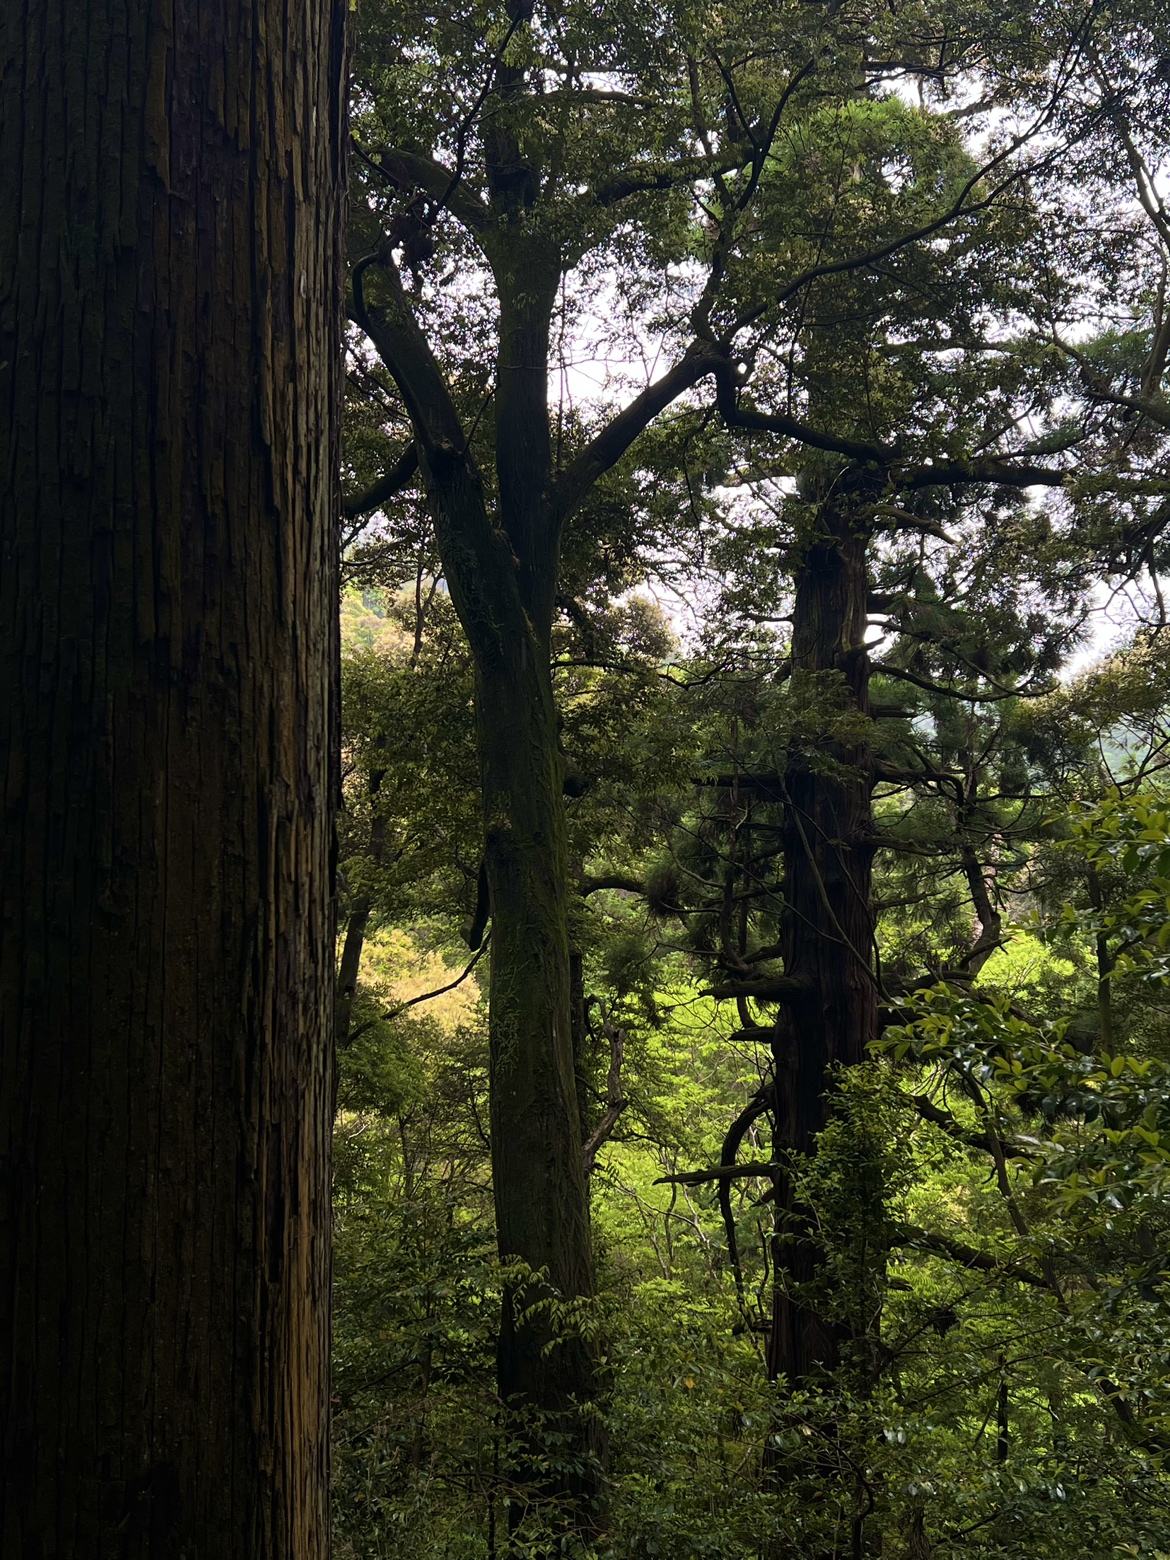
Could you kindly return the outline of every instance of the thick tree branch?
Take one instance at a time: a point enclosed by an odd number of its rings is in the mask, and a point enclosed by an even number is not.
[[[979,935],[958,967],[970,978],[974,979],[995,950],[1002,945],[1002,917],[993,902],[983,870],[973,847],[968,841],[963,841],[960,851],[961,862],[980,927]]]
[[[902,668],[895,667],[887,663],[874,661],[872,665],[875,673],[912,684],[929,692],[977,704],[996,702],[1012,698],[1042,698],[1053,692],[1051,686],[1037,690],[1019,689],[1006,689],[997,693],[972,693],[947,687],[932,680]]]
[[[609,206],[636,194],[669,190],[685,183],[714,178],[750,164],[756,152],[750,143],[732,148],[722,156],[690,158],[666,164],[636,164],[620,171],[583,197],[581,202],[602,207]]]
[[[983,483],[1021,488],[1032,486],[1059,487],[1064,483],[1066,473],[1030,463],[1012,464],[1010,456],[943,460],[910,465],[896,448],[834,435],[817,429],[786,415],[741,408],[738,403],[737,388],[728,363],[716,370],[717,404],[723,421],[728,428],[771,433],[883,470],[893,486],[909,491],[934,486],[952,486]],[[929,529],[928,522],[908,515],[901,523],[913,529]]]
[[[352,277],[353,302],[352,316],[374,345],[403,398],[416,435],[415,450],[429,460],[436,456],[445,461],[467,455],[467,445],[460,419],[442,372],[414,316],[387,244],[379,252],[365,257],[355,265]],[[366,306],[363,281],[367,269],[376,264],[384,277],[390,294],[390,309]]]
[[[358,518],[379,508],[408,486],[418,470],[418,453],[413,441],[401,455],[395,465],[365,491],[343,499],[343,513],[347,519]]]
[[[1019,1265],[945,1236],[910,1225],[897,1225],[890,1244],[894,1247],[909,1247],[948,1257],[969,1269],[976,1269],[999,1276],[1010,1277],[1034,1287],[1050,1290],[1051,1286],[1046,1278]]]
[[[518,638],[524,644],[532,630],[521,595],[515,558],[508,538],[492,524],[482,478],[442,372],[416,320],[387,244],[376,253],[365,257],[354,267],[352,317],[373,343],[399,390],[411,420],[421,472],[432,509],[445,578],[473,651],[481,665],[498,664]],[[372,264],[381,267],[390,299],[386,308],[365,305],[363,275]]]
[[[445,206],[470,231],[480,237],[491,225],[491,215],[486,205],[461,182],[458,172],[421,152],[414,152],[398,147],[384,147],[367,150],[354,141],[354,150],[365,165],[397,188],[414,188],[422,191],[439,206]]]
[[[763,1002],[779,1002],[792,1001],[804,993],[805,988],[799,980],[786,976],[775,976],[726,982],[701,990],[700,995],[720,1000],[743,997]]]
[[[719,349],[706,342],[695,342],[689,346],[682,359],[660,379],[651,384],[605,426],[555,481],[551,497],[551,507],[556,523],[561,524],[573,511],[597,479],[617,463],[637,438],[666,407],[726,361]]]
[[[774,1162],[746,1162],[742,1164],[723,1164],[657,1178],[653,1184],[678,1184],[692,1186],[738,1179],[769,1177],[784,1166]]]
[[[578,892],[584,897],[601,890],[620,890],[644,894],[646,885],[640,880],[624,874],[609,874],[595,877],[586,876],[580,880]]]
[[[950,1137],[966,1146],[994,1155],[995,1147],[987,1133],[982,1133],[964,1128],[951,1112],[936,1105],[928,1096],[918,1094],[908,1097],[919,1117],[938,1127]],[[1005,1140],[999,1145],[1007,1157],[1026,1159],[1032,1157],[1026,1150],[1016,1147]]]

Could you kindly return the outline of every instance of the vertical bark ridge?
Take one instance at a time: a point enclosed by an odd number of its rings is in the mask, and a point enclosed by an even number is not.
[[[0,632],[0,1553],[17,1557],[315,1557],[327,1553],[327,1257],[332,946],[330,869],[334,731],[336,424],[344,155],[344,6],[331,0],[197,7],[188,0],[15,0],[0,23]]]

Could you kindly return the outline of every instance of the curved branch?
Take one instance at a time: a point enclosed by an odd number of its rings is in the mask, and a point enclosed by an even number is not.
[[[1019,488],[1034,486],[1060,487],[1064,483],[1066,472],[1029,464],[1010,465],[1010,457],[954,459],[907,465],[898,449],[830,434],[786,415],[741,408],[737,401],[736,386],[728,363],[716,371],[718,409],[727,428],[778,434],[813,448],[840,455],[863,464],[877,466],[900,489],[915,490],[933,486],[953,486],[984,483]],[[910,516],[902,523],[916,529],[930,529],[929,523]]]
[[[344,516],[348,519],[358,518],[379,508],[409,485],[419,466],[417,449],[412,441],[392,468],[363,492],[344,499],[342,506]]]
[[[872,665],[873,672],[912,684],[929,692],[962,700],[971,703],[983,703],[998,702],[1011,698],[1040,698],[1048,696],[1052,691],[1051,687],[1038,690],[1011,689],[989,694],[966,692],[947,687],[905,669],[896,668],[886,663],[874,661]]]
[[[771,1107],[773,1099],[773,1087],[770,1082],[763,1084],[729,1128],[721,1150],[721,1168],[727,1168],[728,1175],[721,1177],[718,1183],[718,1200],[727,1238],[729,1258],[732,1266],[737,1293],[742,1307],[744,1296],[743,1277],[730,1198],[730,1183],[735,1166],[735,1157],[745,1135],[753,1123]]]
[[[660,379],[651,384],[610,420],[554,482],[551,497],[551,508],[555,523],[560,524],[571,514],[596,480],[615,465],[656,416],[681,395],[725,362],[725,354],[708,342],[694,342],[688,347],[681,360]]]
[[[1008,1260],[1002,1260],[989,1253],[942,1235],[927,1231],[916,1226],[900,1225],[892,1230],[891,1248],[908,1247],[948,1257],[965,1267],[1016,1279],[1033,1287],[1050,1290],[1051,1286],[1048,1279]]]
[[[383,1021],[395,1019],[412,1007],[421,1004],[456,988],[471,974],[490,944],[490,933],[482,943],[462,972],[453,980],[442,986],[408,999],[396,1007],[388,1010],[380,1016]]]
[[[584,203],[603,207],[612,205],[635,194],[669,190],[684,183],[728,173],[752,163],[756,150],[749,144],[745,144],[720,157],[697,157],[668,164],[633,165],[617,173],[582,198]]]
[[[582,1146],[582,1164],[585,1175],[589,1176],[595,1167],[597,1153],[612,1134],[620,1115],[629,1102],[623,1095],[621,1077],[626,1036],[624,1029],[612,1023],[604,1004],[601,1003],[602,1031],[610,1045],[610,1063],[607,1078],[606,1108],[595,1128]]]
[[[578,891],[583,898],[600,890],[620,890],[643,894],[645,890],[645,884],[641,880],[622,874],[611,874],[595,877],[586,876],[581,879]]]
[[[367,151],[354,139],[351,144],[362,163],[395,187],[413,187],[422,191],[440,207],[445,206],[470,231],[479,236],[491,226],[491,217],[487,206],[460,181],[461,176],[441,162],[420,152],[412,152],[400,147],[385,147]]]

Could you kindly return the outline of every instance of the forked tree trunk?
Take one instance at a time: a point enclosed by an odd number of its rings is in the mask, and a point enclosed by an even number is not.
[[[507,538],[514,584],[494,608],[495,635],[488,641],[474,615],[465,618],[476,666],[476,700],[485,838],[484,856],[492,919],[490,1008],[492,1163],[500,1257],[546,1272],[553,1289],[568,1301],[590,1296],[595,1288],[576,1076],[568,916],[568,859],[564,780],[549,651],[558,569],[557,525],[550,511],[551,452],[547,391],[549,327],[561,268],[559,257],[519,243],[497,276],[501,313],[496,423],[496,468],[501,498],[497,520]],[[498,1351],[499,1394],[537,1417],[561,1440],[559,1457],[574,1467],[550,1488],[583,1499],[575,1520],[587,1529],[604,1444],[596,1419],[588,1414],[600,1387],[596,1350],[572,1335],[556,1341],[545,1312],[515,1324],[542,1291],[523,1287],[506,1293]]]
[[[871,769],[864,743],[847,735],[826,745],[821,766],[799,753],[790,756],[784,780],[784,911],[781,934],[785,974],[797,983],[780,1013],[774,1041],[775,1111],[774,1160],[811,1152],[829,1117],[830,1068],[860,1063],[877,1032],[878,1006],[873,964]],[[792,653],[793,679],[820,677],[823,696],[836,701],[843,718],[868,714],[867,599],[867,533],[851,519],[857,500],[845,493],[824,498],[796,575]],[[800,1288],[814,1280],[822,1257],[788,1175],[780,1175],[777,1186],[778,1225],[787,1237],[774,1243],[775,1283],[768,1359],[769,1373],[797,1382],[837,1363],[842,1329],[800,1299]]]
[[[343,0],[194,4],[189,0],[12,0],[0,18],[0,778],[0,1553],[15,1560],[312,1560],[327,1554],[328,1193],[333,953],[330,903],[336,615],[334,568],[345,70]]]
[[[547,373],[549,322],[560,271],[539,243],[525,256],[519,236],[507,234],[508,269],[501,264],[501,335],[495,404],[498,507],[491,507],[451,396],[393,268],[384,265],[385,306],[365,305],[361,270],[356,271],[355,313],[398,384],[413,423],[420,464],[451,597],[472,652],[484,823],[484,859],[491,918],[490,1042],[493,1187],[500,1258],[544,1274],[559,1297],[572,1302],[593,1294],[593,1266],[573,1049],[565,799],[549,651],[558,563],[558,520],[550,499]],[[597,1347],[582,1339],[552,1340],[562,1329],[549,1312],[547,1289],[523,1283],[506,1291],[498,1353],[498,1387],[511,1408],[554,1434],[535,1457],[522,1452],[512,1473],[537,1498],[574,1499],[570,1520],[586,1531],[596,1524],[605,1444],[591,1412],[603,1381]]]

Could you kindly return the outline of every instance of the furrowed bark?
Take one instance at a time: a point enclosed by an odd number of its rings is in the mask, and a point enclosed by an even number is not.
[[[14,0],[0,14],[0,688],[0,1554],[39,1560],[314,1560],[327,1554],[328,1280],[333,934],[331,900],[336,638],[337,409],[345,130],[345,6],[338,0],[199,7],[186,0],[66,0],[54,7]]]

